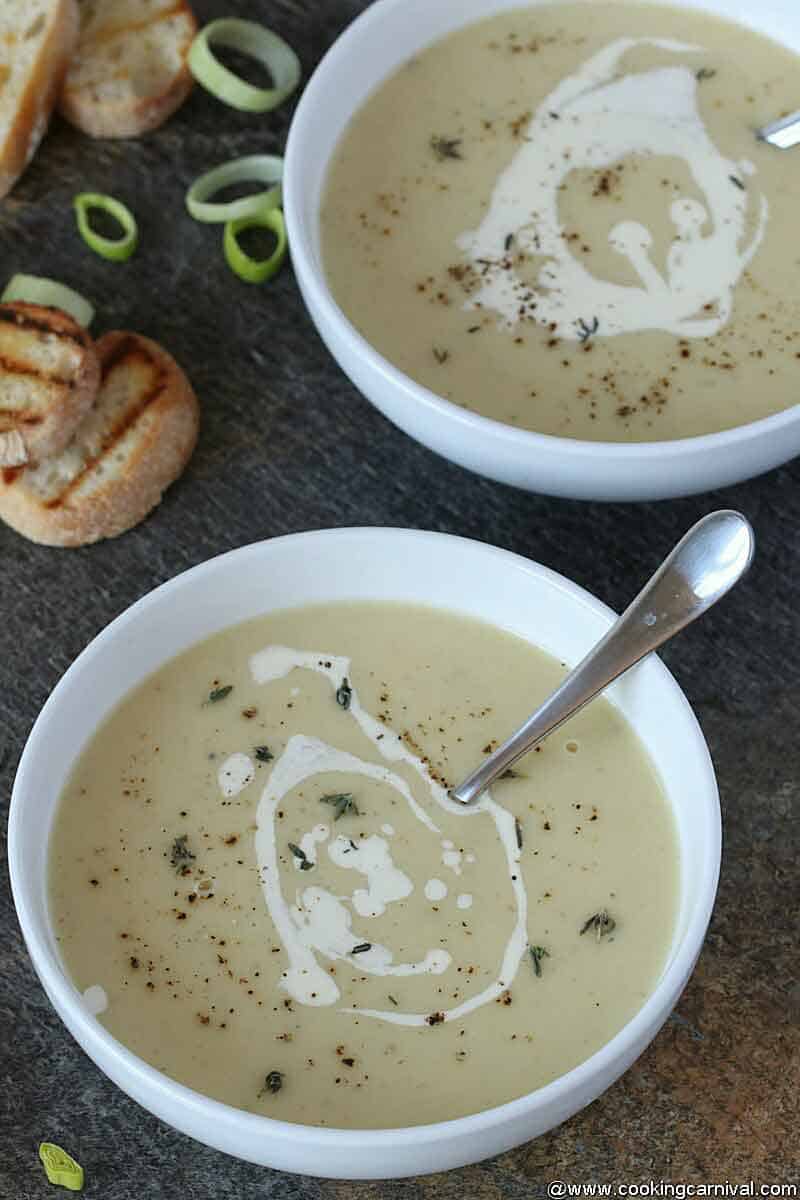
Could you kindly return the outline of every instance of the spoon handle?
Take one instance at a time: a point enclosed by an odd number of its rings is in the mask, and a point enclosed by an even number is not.
[[[752,560],[755,538],[746,518],[728,509],[707,515],[687,532],[642,590],[595,647],[577,665],[558,688],[507,741],[485,759],[481,766],[450,794],[456,800],[469,805],[504,771],[607,687],[613,681],[711,607],[745,573]]]

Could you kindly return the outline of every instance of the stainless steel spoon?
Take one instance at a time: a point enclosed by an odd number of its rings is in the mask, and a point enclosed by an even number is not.
[[[780,149],[789,149],[800,143],[800,112],[795,112],[765,126],[757,131],[756,135],[758,139],[766,142]]]
[[[510,738],[494,752],[450,794],[464,805],[474,802],[494,780],[632,666],[699,617],[728,592],[749,568],[754,554],[754,533],[747,519],[733,510],[717,511],[700,520],[685,535],[634,600],[595,647],[579,663],[556,690]]]

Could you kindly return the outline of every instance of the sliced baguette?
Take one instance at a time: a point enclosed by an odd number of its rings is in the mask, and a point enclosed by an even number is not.
[[[141,521],[159,502],[165,489],[181,474],[196,444],[200,416],[195,395],[181,368],[157,343],[133,333],[115,332],[106,335],[97,342],[103,377],[95,404],[64,452],[35,466],[4,470],[0,474],[0,517],[30,540],[50,546],[75,547],[118,535]]]
[[[7,194],[32,159],[46,131],[52,111],[58,98],[69,62],[77,43],[79,24],[78,0],[3,0],[0,4],[0,199]]]
[[[82,0],[80,41],[63,86],[59,109],[70,122],[89,135],[98,138],[125,138],[138,136],[161,125],[180,106],[191,90],[193,82],[187,63],[188,52],[198,27],[187,0]]]
[[[44,459],[61,452],[70,440],[95,399],[100,380],[100,363],[90,335],[72,317],[57,309],[19,302],[0,305],[0,468]]]

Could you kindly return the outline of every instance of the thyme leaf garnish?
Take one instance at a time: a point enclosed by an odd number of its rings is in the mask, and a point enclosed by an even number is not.
[[[515,817],[514,822],[516,842],[518,850],[522,851],[523,845],[523,833],[522,826],[519,820],[519,818]]]
[[[283,1088],[284,1076],[283,1072],[276,1070],[271,1070],[265,1077],[263,1086],[258,1093],[258,1098],[262,1097],[267,1093],[276,1094]]]
[[[352,697],[352,689],[346,676],[337,690],[335,696],[337,704],[346,711],[350,708]]]
[[[393,995],[389,994],[388,997],[389,1001],[395,1006],[398,1006],[398,1002],[397,1000]]]
[[[300,847],[293,843],[288,843],[288,848],[295,858],[299,860],[299,869],[304,871],[313,869],[314,863],[310,861],[305,853]]]
[[[460,149],[463,140],[459,138],[450,138],[443,136],[433,135],[430,140],[430,146],[439,162],[449,159],[455,159],[459,160],[463,158]]]
[[[588,918],[585,922],[580,930],[581,936],[591,929],[595,929],[596,939],[599,942],[603,936],[611,934],[616,926],[616,922],[608,913],[604,908]]]
[[[188,848],[188,835],[184,834],[175,838],[172,843],[170,861],[172,867],[182,874],[187,870],[189,861],[194,860],[196,855]]]
[[[320,803],[332,805],[335,809],[334,816],[334,820],[337,821],[344,815],[360,815],[352,793],[334,793],[325,795],[320,798]]]
[[[233,685],[223,685],[213,688],[210,692],[207,698],[207,703],[216,703],[223,700],[229,696],[233,689]]]
[[[274,756],[273,754],[265,744],[254,748],[254,755],[257,761],[263,763],[267,763],[273,760]]]
[[[432,346],[433,354],[437,362],[441,365],[445,363],[450,358],[450,352],[446,349],[436,346]]]
[[[550,957],[548,950],[541,946],[529,946],[529,951],[532,960],[534,972],[536,977],[541,977],[542,973],[542,959],[546,957]]]
[[[512,768],[508,768],[498,777],[502,780],[506,779],[511,780],[517,779],[523,777],[519,772]]]
[[[358,944],[351,949],[351,954],[354,955],[367,952],[372,949],[372,944],[368,942],[364,942]]]
[[[740,191],[745,191],[746,189],[744,182],[737,177],[733,175],[729,175],[728,177],[731,183],[735,185]]]
[[[713,78],[717,73],[716,69],[706,67],[702,67],[696,71],[695,76],[696,80],[700,82]]]
[[[579,339],[583,344],[591,337],[597,333],[599,326],[599,319],[595,316],[589,324],[581,317],[577,322],[579,335]]]
[[[504,242],[504,249],[506,253],[510,250],[514,240],[514,233],[510,233],[506,235]]]

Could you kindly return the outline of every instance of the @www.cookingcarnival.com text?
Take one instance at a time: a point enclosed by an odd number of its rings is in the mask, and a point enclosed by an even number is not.
[[[547,1184],[546,1192],[550,1200],[566,1200],[571,1197],[600,1199],[604,1197],[613,1198],[663,1198],[667,1200],[690,1200],[715,1197],[730,1200],[740,1197],[789,1199],[800,1197],[799,1184],[762,1182],[754,1180],[738,1181],[726,1180],[720,1183],[683,1183],[652,1179],[633,1183],[576,1183],[564,1180],[554,1180]]]

